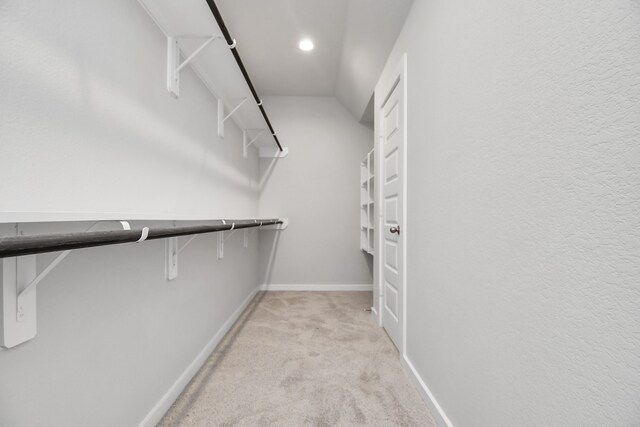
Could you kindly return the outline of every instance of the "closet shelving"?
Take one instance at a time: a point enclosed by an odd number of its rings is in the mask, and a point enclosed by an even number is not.
[[[360,234],[361,250],[372,255],[374,252],[374,187],[374,178],[375,172],[374,167],[375,163],[374,156],[374,149],[365,156],[360,165],[360,224]]]
[[[261,219],[217,220],[215,224],[207,224],[165,227],[144,227],[137,229],[132,229],[128,221],[117,221],[118,229],[97,232],[95,228],[101,221],[95,223],[85,231],[77,232],[31,235],[21,235],[16,227],[16,236],[0,237],[0,270],[4,272],[0,277],[0,299],[4,307],[0,312],[0,347],[10,348],[34,338],[37,331],[36,300],[36,286],[70,254],[72,250],[128,243],[142,243],[147,241],[161,239],[165,240],[165,277],[169,282],[178,276],[178,255],[200,234],[218,233],[217,258],[224,259],[224,242],[238,230],[244,230],[244,246],[248,247],[247,229],[272,229],[281,230],[287,227],[288,219]],[[59,253],[47,266],[38,273],[36,254],[55,252]],[[178,239],[181,235],[191,237],[180,245]]]
[[[224,122],[226,118],[235,122],[244,133],[244,144],[251,142],[259,149],[260,157],[285,157],[289,151],[285,146],[282,151],[278,148],[251,90],[213,14],[206,0],[137,0],[167,38],[167,88],[173,96],[186,96],[193,87],[179,87],[180,74],[185,72],[185,68],[190,67],[217,100],[224,110],[216,120]],[[235,49],[242,50],[242,41],[235,39]],[[218,133],[222,138],[224,134],[224,123]],[[188,65],[177,71],[186,60]],[[232,38],[237,36],[231,31]],[[177,85],[174,78],[178,79]]]

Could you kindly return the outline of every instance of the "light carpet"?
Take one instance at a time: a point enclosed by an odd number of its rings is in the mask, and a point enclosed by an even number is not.
[[[262,292],[257,296],[164,417],[158,426],[420,426],[427,427],[436,425],[417,392],[402,369],[396,349],[384,331],[373,322],[371,313],[363,310],[371,306],[372,296],[371,292]]]

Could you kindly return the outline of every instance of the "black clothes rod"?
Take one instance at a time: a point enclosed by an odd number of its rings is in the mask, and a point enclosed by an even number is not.
[[[259,108],[264,119],[267,124],[270,131],[275,140],[280,151],[284,151],[268,117],[254,86],[251,80],[235,45],[235,41],[231,36],[218,8],[214,0],[206,0],[209,7],[217,23],[220,28],[227,43],[230,48],[237,63],[245,79],[245,80],[251,91],[255,101]]]
[[[111,245],[182,236],[217,232],[273,225],[284,224],[279,218],[259,221],[245,220],[235,222],[227,221],[227,224],[205,225],[179,227],[149,228],[138,230],[120,230],[65,233],[0,238],[0,258],[28,255],[92,247]],[[146,239],[144,236],[147,229]]]

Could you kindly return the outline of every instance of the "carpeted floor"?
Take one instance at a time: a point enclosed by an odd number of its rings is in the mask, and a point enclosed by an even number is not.
[[[400,365],[397,351],[383,330],[375,325],[369,312],[362,311],[371,305],[372,295],[368,292],[260,292],[243,315],[161,421],[160,426],[349,426],[357,425],[378,426],[435,426],[433,419]]]

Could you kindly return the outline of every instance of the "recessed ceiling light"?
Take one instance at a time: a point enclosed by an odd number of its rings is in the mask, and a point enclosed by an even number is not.
[[[313,42],[309,39],[302,39],[299,43],[299,48],[303,51],[309,51],[313,50],[314,46]]]

